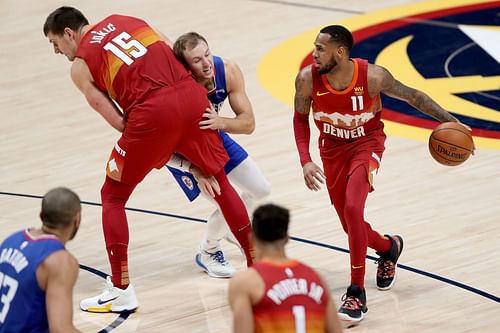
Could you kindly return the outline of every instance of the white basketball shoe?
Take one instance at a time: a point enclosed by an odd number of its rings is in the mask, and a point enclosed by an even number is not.
[[[94,297],[83,299],[80,303],[80,307],[83,311],[103,313],[112,312],[134,311],[138,308],[138,303],[133,285],[131,284],[124,290],[116,287],[115,288],[109,275],[106,280],[106,286],[103,292],[99,295]]]
[[[211,277],[218,278],[230,278],[237,272],[232,266],[225,258],[223,252],[218,247],[211,251],[207,251],[200,249],[198,253],[196,254],[195,259],[196,264],[203,270]]]

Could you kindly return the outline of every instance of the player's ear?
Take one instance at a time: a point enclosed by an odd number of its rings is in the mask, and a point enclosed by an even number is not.
[[[64,29],[64,34],[68,36],[70,39],[74,39],[75,33],[71,28],[67,27],[65,28]]]

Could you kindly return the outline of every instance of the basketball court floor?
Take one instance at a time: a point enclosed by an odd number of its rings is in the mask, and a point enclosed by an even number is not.
[[[227,280],[212,279],[197,269],[193,260],[205,228],[204,221],[214,208],[204,198],[189,204],[166,170],[154,170],[138,187],[127,204],[130,232],[130,273],[141,307],[132,315],[84,313],[77,308],[80,299],[98,294],[104,285],[103,274],[110,273],[101,230],[99,191],[104,178],[105,162],[118,136],[89,106],[71,82],[67,58],[54,54],[41,29],[48,13],[62,5],[76,6],[94,23],[113,12],[142,17],[172,39],[187,31],[198,31],[208,39],[213,53],[237,61],[245,76],[247,92],[253,104],[257,126],[252,136],[234,136],[248,151],[272,185],[272,194],[263,202],[274,202],[290,208],[292,215],[289,255],[310,264],[325,276],[337,305],[349,282],[347,240],[325,190],[311,192],[304,186],[292,131],[294,77],[301,66],[308,63],[315,35],[322,26],[341,23],[353,30],[357,43],[352,55],[366,58],[389,69],[401,82],[425,91],[475,130],[476,155],[459,167],[443,167],[431,159],[427,146],[430,129],[437,125],[403,103],[385,98],[383,115],[388,136],[383,161],[367,203],[366,218],[379,232],[403,235],[406,247],[399,261],[398,281],[392,290],[383,292],[375,288],[376,264],[367,264],[366,284],[369,310],[363,323],[348,332],[498,332],[500,325],[500,131],[500,2],[466,0],[418,1],[404,0],[304,1],[292,0],[142,1],[69,1],[1,0],[0,5],[0,116],[0,239],[21,228],[39,225],[40,196],[57,185],[73,188],[84,202],[82,225],[78,235],[67,247],[83,265],[74,292],[74,322],[84,332],[230,332],[231,316],[227,301]],[[243,257],[232,244],[222,243],[227,257],[238,269],[244,269]],[[316,145],[317,131],[313,130],[311,149],[314,161],[319,162]],[[222,114],[232,115],[227,105]]]

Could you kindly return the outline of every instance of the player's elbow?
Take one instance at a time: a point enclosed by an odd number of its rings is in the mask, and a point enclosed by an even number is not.
[[[245,134],[252,134],[255,130],[255,121],[251,121],[247,127],[247,130]]]

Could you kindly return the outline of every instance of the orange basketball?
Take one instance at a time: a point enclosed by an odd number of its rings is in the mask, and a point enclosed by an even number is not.
[[[455,122],[444,122],[435,128],[429,138],[429,151],[434,159],[441,164],[449,166],[456,166],[461,164],[467,160],[470,156],[474,146],[472,137],[469,130],[462,125]]]

